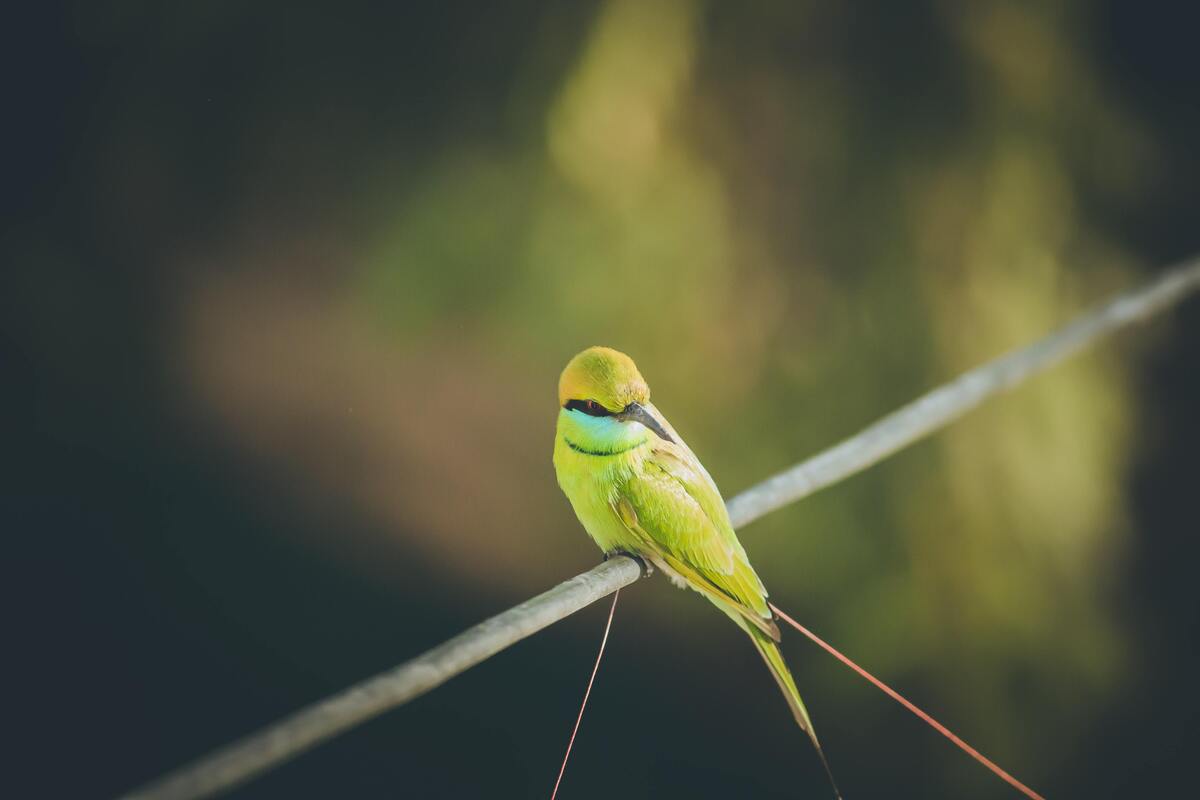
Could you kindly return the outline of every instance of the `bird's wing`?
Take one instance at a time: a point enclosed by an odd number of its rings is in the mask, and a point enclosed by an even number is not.
[[[778,633],[765,600],[766,594],[731,526],[720,495],[708,474],[686,447],[667,442],[655,442],[653,452],[642,461],[641,468],[622,484],[614,501],[614,510],[628,528],[671,569],[725,610],[734,612],[777,639]]]

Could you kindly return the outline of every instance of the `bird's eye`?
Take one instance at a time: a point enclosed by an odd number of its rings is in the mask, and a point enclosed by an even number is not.
[[[590,400],[569,400],[564,407],[569,410],[577,410],[589,415],[599,417],[606,416],[610,416],[611,412],[603,406],[595,401]]]

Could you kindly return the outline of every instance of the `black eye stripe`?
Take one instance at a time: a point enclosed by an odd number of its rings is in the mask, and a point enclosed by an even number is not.
[[[611,416],[612,412],[593,400],[580,400],[574,399],[568,401],[563,407],[569,410],[577,410],[589,415],[598,417]]]

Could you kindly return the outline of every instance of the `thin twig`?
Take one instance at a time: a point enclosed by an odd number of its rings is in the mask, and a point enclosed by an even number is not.
[[[1045,800],[1042,796],[1001,768],[928,714],[916,706],[897,692],[778,608],[774,603],[769,603],[770,608],[782,619],[907,709],[1001,778],[1033,800]]]
[[[604,652],[612,624],[616,606],[619,598],[619,588],[613,595],[613,600],[610,608],[596,660],[586,688],[576,721],[554,786],[550,800],[555,800],[577,735]]]
[[[858,434],[812,458],[750,488],[727,504],[735,528],[855,474],[956,420],[993,395],[1011,389],[1124,326],[1144,320],[1178,302],[1200,286],[1200,257],[1163,272],[1149,284],[1121,295],[1102,306],[1084,314],[1045,338],[992,360],[931,391],[872,424]]]
[[[476,626],[408,662],[314,704],[131,793],[127,800],[178,800],[205,797],[230,788],[301,753],[316,744],[417,697],[502,650],[639,578],[639,565],[628,557],[616,557]],[[743,492],[728,503],[731,520],[737,528],[869,467],[958,418],[990,396],[1013,387],[1111,333],[1161,312],[1200,287],[1200,258],[1194,258],[1162,273],[1146,285],[1125,293],[1035,343],[1002,356],[972,370],[890,414],[840,444]]]
[[[412,660],[300,710],[257,733],[233,743],[176,772],[129,795],[129,799],[198,798],[218,793],[293,757],[319,743],[425,693],[494,654],[631,583],[640,576],[640,566],[629,557],[616,557],[468,630]]]

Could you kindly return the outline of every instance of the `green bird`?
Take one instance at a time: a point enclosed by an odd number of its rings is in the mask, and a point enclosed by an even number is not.
[[[782,691],[797,723],[809,735],[832,782],[832,777],[808,713],[777,644],[781,635],[766,601],[767,594],[732,527],[723,499],[711,476],[663,415],[650,403],[649,387],[630,356],[606,347],[590,347],[573,357],[561,374],[558,390],[560,406],[553,459],[559,484],[589,535],[607,556],[619,553],[631,554],[663,571],[677,587],[693,589],[707,598],[747,633]]]

